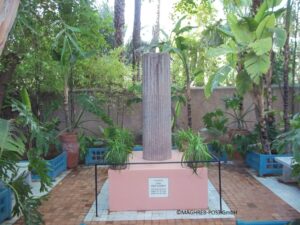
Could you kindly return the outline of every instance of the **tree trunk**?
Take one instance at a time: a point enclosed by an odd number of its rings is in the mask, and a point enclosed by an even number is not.
[[[118,47],[123,46],[124,40],[124,29],[125,21],[124,16],[125,4],[125,0],[115,0],[114,3],[114,18],[115,36],[115,47]]]
[[[266,76],[270,77],[272,71],[268,71],[271,73],[268,75],[262,75],[264,76],[261,80],[260,84],[259,85],[255,84],[253,84],[253,88],[252,92],[254,101],[256,108],[257,117],[260,133],[260,138],[263,150],[263,152],[270,154],[271,154],[271,150],[267,127],[266,123],[266,119],[264,113],[265,113],[264,92],[264,81],[266,77]],[[252,12],[254,16],[257,12],[259,8],[262,3],[262,0],[253,0],[252,3]]]
[[[191,128],[192,128],[192,117],[191,113],[192,115],[191,102],[191,95],[190,86],[187,86],[187,111],[188,123],[188,127]]]
[[[156,19],[155,25],[153,26],[152,33],[152,37],[151,44],[157,44],[159,41],[160,25],[160,0],[157,0],[157,4]]]
[[[14,23],[19,5],[20,1],[18,0],[12,0],[14,1],[8,0],[0,1],[0,16],[1,14],[0,22],[0,55],[1,55],[3,50],[9,33]]]
[[[70,105],[69,103],[70,109],[70,124],[74,124],[75,120],[76,120],[75,115],[75,104],[74,100],[75,100],[74,88],[73,65],[71,65],[70,68],[70,76],[68,80],[69,88],[69,95],[68,99],[70,100]]]
[[[187,111],[188,127],[191,128],[192,128],[192,117],[191,100],[191,91],[190,87],[191,85],[190,76],[190,72],[188,67],[187,62],[184,63],[186,78],[186,91],[187,107]]]
[[[295,14],[296,18],[295,27],[295,32],[294,37],[295,39],[294,44],[293,57],[292,74],[292,87],[291,100],[291,104],[292,108],[291,110],[293,115],[295,112],[295,83],[296,71],[296,67],[297,49],[298,45],[297,44],[298,27],[299,25],[299,17],[298,12],[299,14],[299,8],[300,2],[298,2],[298,3],[295,7]],[[295,3],[296,5],[296,2]]]
[[[238,56],[237,74],[240,74],[243,70],[244,69],[243,64],[241,59],[242,57],[240,53]],[[241,96],[241,100],[239,104],[239,116],[241,117],[244,112],[244,97],[238,93],[238,96]],[[238,123],[238,129],[246,129],[246,127],[244,127],[244,124]]]
[[[285,28],[287,36],[287,37],[284,48],[284,60],[283,83],[284,81],[283,88],[283,112],[284,126],[284,130],[287,131],[289,130],[289,55],[290,57],[289,50],[289,43],[290,29],[290,25],[291,5],[291,0],[288,0],[287,3],[286,19],[285,24]]]
[[[8,53],[7,55],[3,55],[1,60],[4,67],[5,68],[1,70],[0,75],[0,114],[2,109],[4,97],[5,95],[6,87],[9,82],[12,78],[15,70],[20,62],[20,59],[17,54],[13,53]]]
[[[140,50],[139,50],[141,39],[140,35],[141,29],[141,0],[135,0],[135,11],[134,20],[133,37],[132,41],[133,47],[133,52],[132,57],[133,55],[132,63],[133,71],[135,72],[136,69],[136,77],[134,74],[133,77],[134,82],[135,80],[140,81],[140,73],[139,69],[140,55]]]
[[[64,101],[63,106],[64,104],[65,121],[66,127],[68,132],[72,131],[71,126],[69,107],[69,80],[68,71],[65,66],[62,66],[62,71],[64,74]]]
[[[69,94],[73,94],[70,90],[70,85],[69,87],[70,81],[70,72],[69,70],[71,65],[67,63],[68,64],[65,64],[61,62],[61,73],[63,74],[64,78],[64,97],[63,106],[65,121],[66,131],[68,132],[72,132],[73,130],[71,126],[72,122],[73,122],[72,119],[73,115],[71,115],[72,111],[72,106],[70,106],[70,102],[69,101],[70,99]],[[72,20],[73,16],[73,12],[74,4],[78,4],[74,2],[76,1],[59,1],[59,10],[60,16],[65,23],[70,24]],[[70,109],[71,107],[71,111],[70,113]]]
[[[274,114],[272,111],[273,100],[272,85],[272,80],[274,61],[274,53],[271,49],[270,56],[271,65],[268,72],[264,77],[265,84],[266,88],[266,111],[267,109],[266,120],[267,125],[269,128],[273,127],[275,120]]]
[[[264,113],[264,101],[263,86],[262,81],[260,85],[253,85],[253,89],[252,92],[256,108],[257,115],[258,119],[258,123],[260,131],[260,138],[263,150],[263,152],[270,154],[271,154],[270,144],[268,136],[267,128]]]

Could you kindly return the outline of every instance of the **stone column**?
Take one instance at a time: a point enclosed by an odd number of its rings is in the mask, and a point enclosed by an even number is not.
[[[170,66],[170,56],[166,53],[148,53],[143,56],[143,145],[144,149],[143,154],[143,158],[147,160],[166,160],[171,158],[171,89]]]

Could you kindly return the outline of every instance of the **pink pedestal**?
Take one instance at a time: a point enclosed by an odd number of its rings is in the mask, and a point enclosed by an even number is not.
[[[109,208],[111,211],[146,210],[166,210],[189,209],[208,209],[208,187],[207,168],[198,168],[198,175],[192,173],[191,169],[182,167],[181,164],[153,164],[151,165],[130,165],[127,169],[119,171],[113,170],[108,170],[109,194]],[[149,162],[142,159],[142,152],[134,152],[131,162]],[[182,155],[177,151],[172,151],[172,159],[167,161],[180,161]]]

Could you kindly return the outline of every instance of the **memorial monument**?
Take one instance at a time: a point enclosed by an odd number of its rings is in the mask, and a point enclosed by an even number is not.
[[[143,152],[134,152],[129,162],[134,163],[152,162],[148,164],[129,165],[126,169],[118,171],[109,169],[108,173],[109,193],[109,207],[110,211],[167,210],[208,209],[208,187],[207,168],[198,168],[197,175],[193,173],[191,169],[183,167],[180,163],[167,163],[167,162],[180,162],[182,154],[176,150],[172,150],[171,145],[171,88],[170,65],[170,56],[166,53],[148,53],[143,56],[143,144]],[[166,162],[166,163],[154,164],[156,162]]]
[[[143,146],[144,150],[143,155],[143,159],[148,160],[166,160],[171,158],[171,150],[172,146],[171,137],[171,88],[170,65],[170,59],[168,54],[164,53],[159,54],[155,53],[150,53],[143,56],[143,129]]]

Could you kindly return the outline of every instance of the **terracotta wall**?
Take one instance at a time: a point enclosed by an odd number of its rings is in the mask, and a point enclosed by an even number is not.
[[[194,130],[198,130],[204,127],[202,120],[202,118],[207,112],[211,112],[217,108],[220,108],[225,111],[225,107],[222,98],[228,96],[232,96],[234,92],[234,88],[230,87],[224,87],[220,88],[217,88],[209,99],[205,99],[203,88],[192,88],[191,92],[192,98],[192,121]],[[126,108],[123,121],[123,126],[133,131],[136,135],[140,136],[142,132],[142,109],[141,104],[136,104],[129,108]],[[104,124],[99,121],[96,116],[91,114],[87,112],[82,119],[88,121],[84,125],[86,128],[96,134],[100,134],[100,127],[104,127]],[[273,104],[274,110],[281,111],[283,105],[280,90],[278,87],[274,87],[273,92],[276,99]],[[186,112],[185,108],[184,108],[178,122],[179,127],[186,128],[187,126]],[[256,120],[255,113],[254,111],[250,112],[245,120],[252,121],[248,123],[249,129],[253,128]],[[110,113],[115,122],[117,119],[120,125],[122,122],[121,114],[116,112],[118,110],[110,109]],[[250,95],[245,95],[244,106],[246,110],[252,104],[252,100]],[[59,117],[63,119],[63,114],[61,110],[60,110],[55,114]],[[298,103],[295,107],[295,112],[300,112],[300,104]],[[300,87],[297,91],[297,93],[300,93]],[[277,116],[277,121],[279,120],[279,116]],[[232,123],[231,126],[235,126]]]

